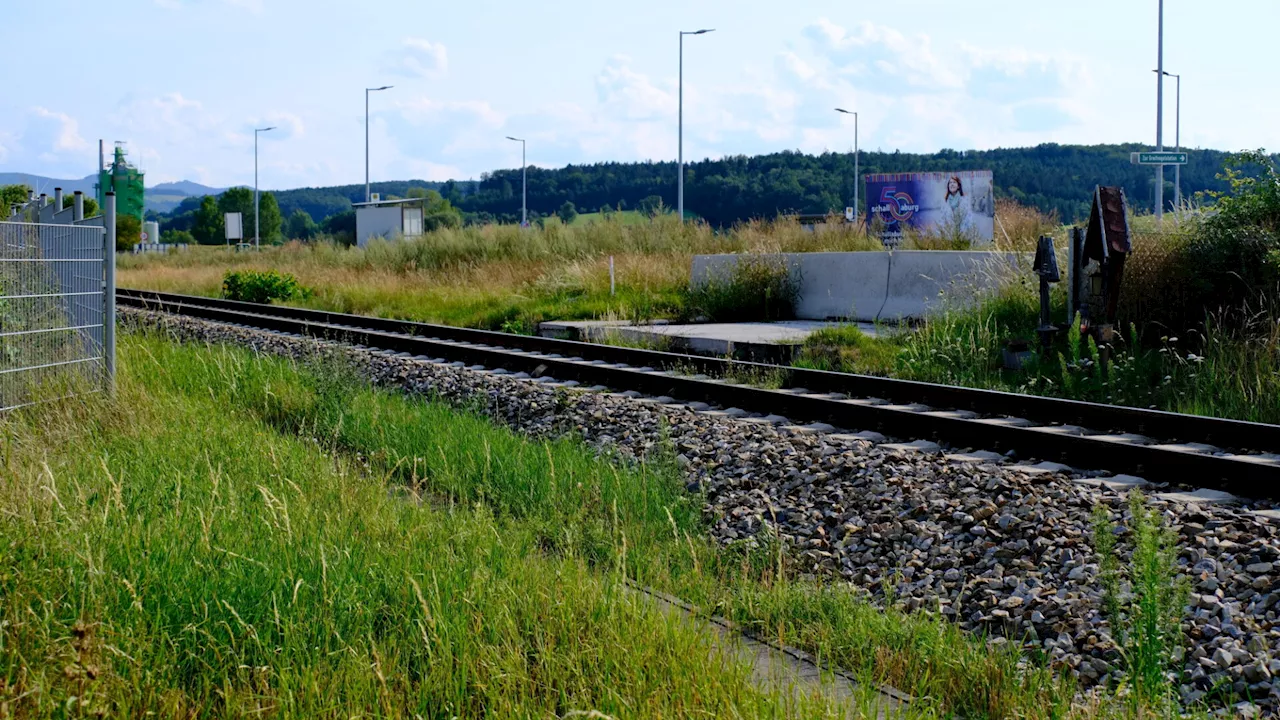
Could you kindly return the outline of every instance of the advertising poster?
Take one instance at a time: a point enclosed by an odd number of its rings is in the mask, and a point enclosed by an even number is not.
[[[906,228],[925,234],[968,238],[971,247],[990,245],[994,238],[994,211],[993,176],[991,171],[963,171],[919,173],[872,174],[866,175],[866,195],[869,205],[867,216],[870,231],[878,233],[882,242],[888,249],[900,245]]]

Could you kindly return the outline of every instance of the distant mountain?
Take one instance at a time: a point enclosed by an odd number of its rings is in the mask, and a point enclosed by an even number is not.
[[[219,195],[228,188],[214,188],[190,181],[184,180],[176,182],[161,183],[147,189],[148,193],[170,196],[176,195],[183,196]]]
[[[93,195],[95,191],[96,175],[90,175],[78,180],[50,178],[31,174],[23,173],[6,172],[0,174],[0,185],[24,184],[29,186],[39,194],[43,193],[51,196],[56,188],[62,188],[65,194],[73,194],[77,189],[89,195]]]

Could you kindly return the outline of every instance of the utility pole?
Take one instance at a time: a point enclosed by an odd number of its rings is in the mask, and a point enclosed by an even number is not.
[[[1156,135],[1157,152],[1164,152],[1162,126],[1163,81],[1164,77],[1163,62],[1163,0],[1158,0],[1158,38],[1157,91],[1157,112]],[[1156,164],[1155,212],[1158,225],[1162,224],[1163,214],[1163,188],[1164,176],[1162,164]]]
[[[854,220],[856,223],[859,216],[859,190],[861,182],[859,163],[858,134],[858,113],[840,108],[836,108],[836,112],[852,115],[855,121],[854,142],[855,177],[853,206],[854,210]]]
[[[387,90],[393,87],[388,85],[376,88],[366,88],[366,157],[366,203],[371,200],[369,172],[369,93],[377,91]]]
[[[508,140],[519,142],[522,144],[522,216],[521,227],[527,226],[527,186],[526,153],[526,141],[523,139],[507,136]]]
[[[684,223],[684,196],[683,192],[684,178],[683,149],[683,39],[685,35],[699,35],[713,32],[715,29],[702,29],[695,31],[679,31],[679,65],[678,98],[678,185],[677,200],[680,222]]]
[[[254,150],[255,165],[254,192],[255,229],[254,236],[254,244],[255,250],[260,249],[260,230],[259,207],[259,189],[258,166],[258,133],[274,130],[275,126],[265,128],[255,129]]]

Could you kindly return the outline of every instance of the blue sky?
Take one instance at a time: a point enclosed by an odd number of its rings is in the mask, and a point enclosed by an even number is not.
[[[685,159],[792,149],[849,151],[853,121],[832,111],[836,105],[858,110],[863,149],[926,151],[1062,143],[1155,141],[1156,0],[1003,0],[866,2],[862,0],[650,0],[644,3],[385,0],[66,0],[54,14],[40,4],[2,0],[0,66],[8,69],[0,96],[0,171],[78,178],[94,172],[98,139],[128,141],[131,155],[148,173],[148,183],[185,179],[220,186],[253,182],[253,126],[278,125],[260,143],[261,185],[267,189],[364,181],[364,87],[396,86],[372,97],[372,179],[472,178],[489,169],[519,166],[519,146],[503,136],[527,137],[530,163],[546,166],[599,161],[671,160],[676,156],[677,31],[711,27],[717,32],[685,39]],[[1165,0],[1165,66],[1183,74],[1182,141],[1189,146],[1280,150],[1280,94],[1272,72],[1280,0],[1228,0],[1210,7],[1194,0]],[[1174,83],[1166,85],[1166,142],[1174,143]]]

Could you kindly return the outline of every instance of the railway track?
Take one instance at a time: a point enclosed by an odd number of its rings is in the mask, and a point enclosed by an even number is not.
[[[757,412],[899,437],[932,441],[1065,465],[1144,477],[1148,481],[1212,489],[1255,499],[1280,499],[1280,426],[868,376],[831,372],[388,319],[122,288],[116,295],[120,304],[214,321],[346,342],[371,348],[447,360],[490,369],[675,398],[749,412]],[[758,387],[731,380],[743,376],[769,377],[780,383],[780,389]]]

